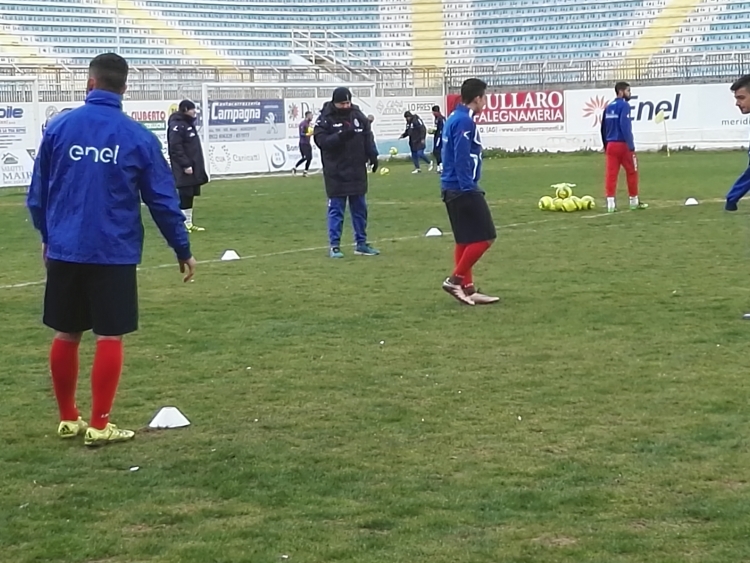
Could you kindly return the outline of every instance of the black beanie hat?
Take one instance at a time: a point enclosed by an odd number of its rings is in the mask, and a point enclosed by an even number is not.
[[[190,110],[196,109],[196,107],[195,103],[189,100],[183,100],[179,105],[179,111],[184,113]]]
[[[339,87],[334,90],[332,98],[333,103],[351,102],[352,98],[351,92],[348,88],[344,87]]]

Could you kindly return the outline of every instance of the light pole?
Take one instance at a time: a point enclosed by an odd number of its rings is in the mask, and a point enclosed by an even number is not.
[[[120,21],[119,4],[119,0],[115,0],[115,12],[116,34],[116,53],[120,55]]]

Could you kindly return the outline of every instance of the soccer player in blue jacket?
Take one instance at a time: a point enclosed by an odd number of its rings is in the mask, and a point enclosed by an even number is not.
[[[632,130],[631,109],[629,102],[631,95],[630,85],[625,82],[618,82],[615,86],[616,97],[607,107],[602,115],[601,131],[602,139],[606,155],[606,169],[605,190],[607,201],[607,211],[611,213],[617,211],[615,199],[619,172],[621,166],[625,169],[631,210],[644,209],[649,205],[639,202],[639,194],[637,161]]]
[[[69,439],[85,432],[85,446],[96,446],[133,439],[134,432],[117,428],[109,419],[123,364],[123,335],[136,331],[138,324],[138,309],[136,267],[141,260],[144,233],[141,218],[141,200],[145,203],[162,234],[174,251],[185,281],[193,277],[196,262],[192,255],[172,173],[153,134],[124,113],[121,106],[128,73],[128,63],[117,54],[103,54],[94,58],[89,67],[88,92],[84,106],[61,115],[49,123],[39,149],[27,198],[27,204],[34,225],[41,234],[43,258],[47,269],[43,322],[55,331],[49,358],[52,380],[60,416],[58,436]],[[79,364],[78,351],[83,332],[92,329],[96,337],[96,348],[91,376],[92,398],[91,417],[87,424],[80,415],[75,400]]]
[[[750,191],[750,165],[746,170],[736,181],[726,196],[726,203],[725,207],[726,211],[736,211],[738,208],[738,201]],[[743,115],[750,114],[750,75],[745,75],[734,82],[730,88],[735,97],[736,105]],[[750,313],[745,317],[750,319]]]
[[[490,247],[496,238],[496,231],[490,210],[479,184],[482,168],[482,146],[479,133],[473,117],[483,110],[486,104],[486,83],[476,78],[466,80],[461,87],[461,102],[449,116],[444,126],[442,140],[443,171],[441,175],[442,198],[446,206],[456,245],[454,254],[455,266],[452,274],[443,283],[442,288],[460,302],[468,305],[496,303],[500,299],[477,292],[473,282],[472,268]]]

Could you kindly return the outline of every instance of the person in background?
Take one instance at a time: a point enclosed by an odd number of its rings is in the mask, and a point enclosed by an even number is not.
[[[201,186],[209,182],[206,170],[202,148],[200,139],[196,129],[196,118],[197,112],[195,103],[189,100],[183,100],[179,105],[178,110],[169,117],[167,138],[169,158],[180,200],[180,208],[184,215],[184,225],[190,233],[206,230],[194,224],[193,217],[194,198],[201,195]]]
[[[301,155],[300,159],[293,168],[292,173],[296,175],[298,167],[303,163],[305,163],[305,168],[302,174],[304,178],[307,177],[313,157],[311,140],[310,139],[313,133],[312,122],[313,113],[307,110],[303,119],[298,126],[299,132],[299,148]]]
[[[133,439],[135,432],[118,428],[109,421],[123,365],[123,336],[138,329],[137,265],[142,261],[143,227],[141,219],[141,200],[145,203],[162,235],[175,252],[185,283],[193,277],[196,265],[184,225],[173,177],[156,136],[122,112],[122,96],[127,87],[128,63],[116,53],[98,55],[90,64],[85,105],[57,117],[48,124],[35,163],[27,198],[27,205],[35,228],[41,233],[43,258],[47,272],[44,300],[43,323],[55,331],[49,356],[51,376],[59,413],[58,436],[67,440],[85,433],[85,446],[98,446]],[[83,333],[92,329],[97,340],[91,376],[92,408],[88,423],[81,418],[76,402],[79,362],[79,346]]]
[[[441,153],[442,147],[442,135],[445,122],[445,118],[442,114],[438,105],[432,106],[432,113],[435,120],[434,127],[432,131],[433,135],[433,155],[437,168],[437,173],[442,173],[442,157]]]
[[[601,134],[606,156],[606,167],[605,190],[607,202],[607,213],[613,213],[617,211],[615,198],[620,167],[625,168],[629,196],[630,210],[646,209],[648,205],[639,201],[639,182],[637,161],[632,130],[631,109],[629,102],[631,95],[630,85],[625,82],[618,82],[615,86],[616,97],[607,107],[602,115]]]
[[[408,138],[413,163],[415,168],[412,174],[417,174],[421,172],[420,161],[423,161],[429,165],[428,171],[432,171],[434,166],[432,162],[424,153],[426,146],[426,128],[423,122],[419,116],[408,111],[403,114],[407,124],[404,132],[400,138]]]
[[[370,122],[357,106],[351,103],[352,95],[348,88],[340,87],[334,90],[332,100],[324,105],[314,128],[314,141],[321,151],[324,181],[328,200],[328,228],[331,258],[344,258],[340,246],[347,200],[349,203],[355,238],[355,255],[376,256],[380,252],[368,244],[366,232],[368,213],[366,195],[368,188],[367,163],[371,164],[373,173],[378,167],[378,155],[373,139]]]

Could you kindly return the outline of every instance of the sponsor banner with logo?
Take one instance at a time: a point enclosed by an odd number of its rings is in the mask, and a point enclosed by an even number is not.
[[[266,154],[266,142],[246,141],[244,142],[218,143],[210,143],[208,151],[208,158],[210,166],[210,172],[212,176],[256,174],[269,172]]]
[[[284,100],[280,99],[272,100],[209,100],[209,142],[238,143],[252,141],[263,141],[278,140],[286,138],[285,111]]]
[[[15,186],[28,186],[31,180],[34,161],[36,157],[36,149],[27,149],[5,148],[0,150],[0,188]]]
[[[388,154],[390,147],[395,147],[401,154],[409,154],[408,139],[400,139],[406,128],[404,113],[408,111],[419,116],[429,130],[434,124],[434,118],[432,114],[432,107],[436,105],[440,107],[444,115],[449,115],[445,110],[445,100],[440,96],[423,96],[419,97],[387,98],[379,98],[375,100],[373,115],[375,120],[373,129],[378,150],[381,155]],[[427,134],[427,151],[432,151],[432,135]]]
[[[735,148],[747,143],[749,120],[743,117],[737,109],[728,84],[640,87],[633,85],[630,103],[636,150],[655,150],[665,145],[667,136],[671,147],[688,146],[700,149],[719,148]],[[566,128],[568,137],[582,138],[587,146],[601,148],[602,144],[600,131],[602,115],[606,107],[615,97],[613,88],[589,90],[569,90],[565,92]],[[656,116],[663,111],[664,121],[659,123]]]
[[[502,148],[510,151],[521,146],[534,150],[543,150],[550,135],[557,137],[556,148],[551,150],[574,150],[572,144],[559,137],[564,136],[566,131],[565,120],[565,93],[559,90],[529,91],[494,93],[487,93],[487,103],[483,111],[474,116],[485,148]],[[460,95],[449,95],[447,99],[447,109],[451,112],[460,101]]]
[[[436,105],[444,109],[445,101],[439,96],[386,98],[367,99],[354,97],[353,101],[366,116],[370,115],[374,116],[373,132],[378,149],[381,155],[388,153],[390,147],[396,147],[401,153],[408,153],[408,141],[400,138],[407,126],[403,116],[404,112],[409,111],[420,116],[428,128],[432,127],[434,123],[431,108]],[[286,99],[288,139],[298,139],[298,126],[304,117],[305,111],[313,111],[313,123],[317,118],[323,105],[330,100],[329,98],[305,99]],[[428,150],[431,150],[431,142],[432,136],[427,134]]]
[[[28,103],[2,103],[0,107],[0,187],[11,186],[28,185],[30,179],[37,147],[41,134],[38,128],[39,117],[34,104]]]
[[[297,140],[287,139],[280,141],[266,142],[265,150],[267,158],[268,172],[290,172],[295,165],[300,160],[301,156]],[[310,168],[312,170],[322,168],[322,163],[320,157],[320,150],[313,144],[313,159]],[[304,164],[297,170],[301,173],[304,169]]]

